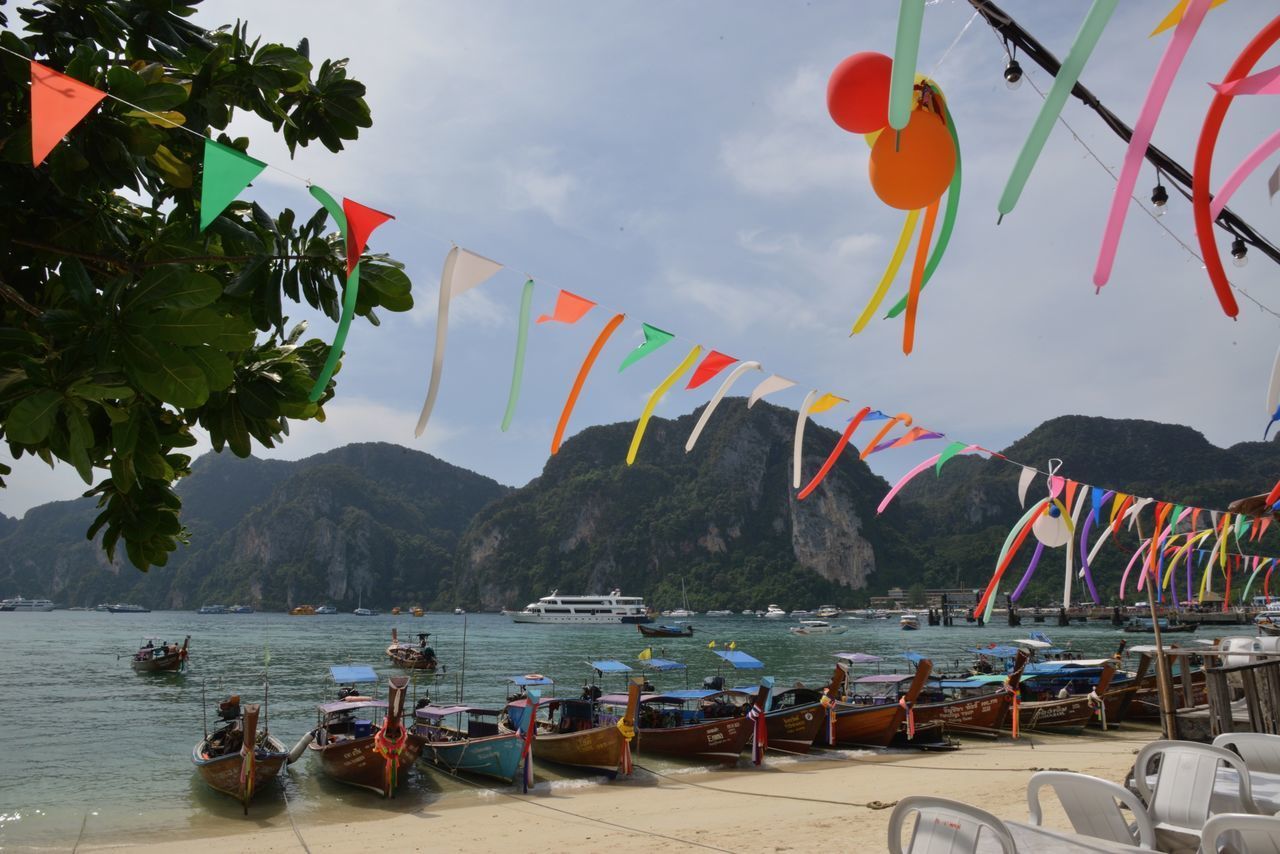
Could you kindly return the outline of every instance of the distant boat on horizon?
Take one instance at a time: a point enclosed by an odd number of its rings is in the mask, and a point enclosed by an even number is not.
[[[54,610],[56,604],[47,599],[28,599],[18,596],[0,601],[0,611],[29,612],[48,612]]]
[[[107,606],[107,610],[111,613],[150,613],[151,609],[136,604],[118,603],[116,604]]]

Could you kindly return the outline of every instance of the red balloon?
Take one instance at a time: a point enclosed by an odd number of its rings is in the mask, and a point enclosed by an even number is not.
[[[881,133],[872,149],[869,165],[870,181],[877,196],[889,206],[902,210],[914,210],[924,208],[941,197],[951,183],[956,163],[956,152],[949,132],[938,115],[927,110],[917,109],[912,114],[907,126],[899,132],[888,129]]]
[[[887,55],[869,51],[854,54],[843,60],[832,73],[828,81],[827,102],[830,115],[837,125],[848,131],[861,134],[873,132],[888,125],[888,107],[892,59]]]

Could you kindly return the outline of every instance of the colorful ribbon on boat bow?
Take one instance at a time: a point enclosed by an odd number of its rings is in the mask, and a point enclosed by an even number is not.
[[[1012,716],[1011,727],[1011,734],[1013,739],[1019,739],[1020,735],[1020,691],[1014,686],[1010,682],[1008,677],[1006,677],[1001,690],[1011,693],[1011,712]]]
[[[1107,731],[1107,724],[1105,707],[1105,703],[1095,689],[1090,690],[1088,697],[1089,704],[1096,707],[1096,713],[1100,720],[1103,730]]]
[[[242,803],[247,807],[253,796],[254,786],[256,753],[255,746],[251,744],[242,744],[241,750],[242,762],[239,777],[239,790],[241,794]]]
[[[752,760],[754,765],[758,766],[762,764],[765,750],[767,746],[767,726],[765,714],[758,704],[753,702],[748,710],[747,717],[753,727],[752,736]]]
[[[523,771],[522,784],[523,792],[527,793],[534,781],[532,768],[533,752],[533,744],[537,727],[537,714],[540,697],[539,691],[529,691],[530,708],[524,734],[522,755],[523,759]]]
[[[904,709],[905,713],[907,728],[908,739],[914,739],[915,735],[915,727],[914,704],[907,701],[906,697],[899,697],[898,705]]]
[[[387,733],[390,718],[385,716],[374,738],[374,751],[384,759],[384,784],[386,796],[393,797],[394,790],[398,776],[400,759],[408,738],[408,733],[401,720],[397,719],[398,734],[393,738],[388,738]]]
[[[835,734],[835,722],[836,716],[835,701],[830,695],[830,687],[823,689],[820,701],[826,715],[827,741],[828,746],[834,747],[836,743]]]
[[[633,763],[631,751],[631,742],[634,738],[636,733],[635,727],[628,723],[625,718],[620,718],[617,722],[616,727],[624,739],[620,758],[619,769],[623,775],[629,776],[633,770]]]

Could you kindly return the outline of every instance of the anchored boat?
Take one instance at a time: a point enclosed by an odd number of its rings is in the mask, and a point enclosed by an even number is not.
[[[264,723],[262,731],[258,730],[260,708],[258,704],[240,705],[240,696],[234,695],[219,704],[217,713],[219,724],[212,733],[207,732],[192,750],[192,761],[205,783],[215,790],[234,797],[241,802],[246,816],[250,802],[258,790],[276,777],[290,758],[283,743],[269,734]]]
[[[391,676],[387,700],[383,701],[361,693],[359,686],[377,684],[378,678],[371,667],[360,665],[330,667],[331,680],[339,686],[337,700],[318,706],[318,724],[313,733],[314,740],[306,747],[319,757],[323,771],[335,780],[372,791],[385,798],[392,798],[419,755],[421,742],[411,737],[403,718],[406,687],[409,681],[405,676]]]

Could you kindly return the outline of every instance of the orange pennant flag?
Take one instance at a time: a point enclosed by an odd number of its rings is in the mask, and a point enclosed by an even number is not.
[[[33,166],[39,166],[58,143],[74,127],[105,97],[107,93],[31,60],[31,145]]]
[[[553,314],[549,315],[544,314],[539,316],[536,321],[539,324],[551,321],[561,322],[569,324],[575,323],[596,306],[595,302],[561,289],[558,294],[555,308]]]

